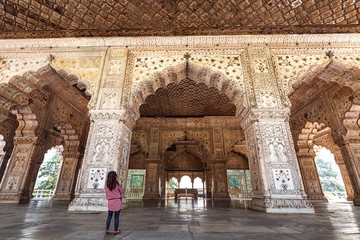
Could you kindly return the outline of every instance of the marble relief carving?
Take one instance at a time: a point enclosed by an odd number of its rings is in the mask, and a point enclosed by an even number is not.
[[[103,93],[101,107],[101,109],[114,109],[116,107],[117,99],[117,93],[113,93],[109,92],[111,93]]]
[[[288,160],[288,158],[286,154],[286,149],[282,139],[281,138],[273,139],[269,138],[267,139],[268,153],[268,160],[271,162],[277,163],[278,162],[287,162]]]
[[[18,185],[20,178],[19,176],[10,176],[7,181],[5,188],[5,190],[16,190],[18,187]]]
[[[99,188],[103,188],[105,187],[105,183],[107,171],[107,168],[90,168],[89,171],[89,180],[87,186],[87,188],[91,188],[95,189]]]
[[[95,152],[92,159],[92,162],[109,162],[109,152],[111,144],[111,139],[98,139],[95,145]]]
[[[276,99],[273,92],[271,91],[261,91],[260,94],[260,106],[266,108],[270,108],[275,107],[277,106]]]
[[[275,189],[278,190],[294,190],[294,186],[292,177],[290,169],[272,169],[273,173],[273,177],[275,185]]]

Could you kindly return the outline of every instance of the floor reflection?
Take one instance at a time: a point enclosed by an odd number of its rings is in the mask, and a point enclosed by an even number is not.
[[[247,199],[229,200],[222,200],[218,199],[216,200],[212,199],[200,198],[196,199],[188,198],[180,198],[178,199],[172,199],[150,200],[145,200],[141,199],[135,200],[133,199],[127,200],[127,206],[131,208],[138,207],[157,207],[166,208],[189,209],[203,209],[205,210],[209,208],[230,208],[237,209],[235,208],[244,209],[248,209],[250,205],[251,200]]]
[[[127,208],[121,211],[120,222],[122,234],[116,236],[104,234],[104,227],[106,216],[105,212],[94,214],[76,214],[67,212],[68,203],[64,202],[42,201],[32,201],[28,204],[0,204],[0,239],[120,239],[152,240],[175,239],[204,239],[208,240],[217,239],[227,240],[240,239],[252,239],[256,240],[265,239],[287,240],[296,239],[358,240],[360,235],[360,207],[355,207],[351,202],[315,204],[315,214],[271,214],[253,211],[249,209],[249,200],[216,200],[200,198],[196,200],[181,198],[177,200],[172,199],[150,200],[126,200]]]

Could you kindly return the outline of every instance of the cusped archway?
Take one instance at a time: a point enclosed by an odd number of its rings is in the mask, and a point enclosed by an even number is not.
[[[213,94],[217,94],[221,100],[219,103],[211,105],[216,108],[217,104],[221,107],[221,102],[232,105],[231,110],[235,116],[239,116],[246,104],[247,106],[244,92],[238,85],[236,81],[229,78],[220,72],[213,71],[212,69],[204,67],[200,67],[195,64],[190,63],[186,63],[171,67],[170,67],[160,72],[154,73],[148,78],[138,83],[133,91],[132,98],[129,102],[129,112],[133,112],[134,116],[140,117],[141,104],[147,104],[147,101],[154,101],[151,96],[158,95],[165,95],[165,97],[170,95],[174,92],[185,91],[179,93],[178,96],[170,96],[174,99],[178,99],[178,97],[183,97],[184,93],[189,93],[194,96],[190,99],[180,102],[186,102],[180,107],[184,110],[186,107],[191,108],[192,103],[193,105],[200,104],[204,105],[208,104],[195,95],[203,93],[211,97]],[[171,93],[167,94],[163,92],[171,90]],[[206,100],[211,102],[211,98],[207,97]],[[192,91],[195,87],[197,91]],[[175,117],[180,114],[174,114]],[[205,115],[201,113],[197,115]],[[213,115],[211,112],[209,115]]]
[[[10,167],[3,174],[7,187],[1,189],[0,198],[11,193],[11,200],[17,202],[26,202],[31,198],[31,194],[33,183],[36,178],[38,167],[45,152],[53,131],[58,126],[62,126],[60,131],[66,131],[65,136],[70,136],[71,140],[66,140],[65,137],[61,137],[67,148],[76,148],[76,154],[70,157],[67,149],[66,152],[67,158],[74,158],[72,170],[74,170],[72,175],[68,175],[71,179],[68,185],[70,190],[66,192],[68,201],[74,191],[75,173],[78,169],[78,160],[84,148],[90,122],[88,115],[88,104],[90,96],[86,90],[83,83],[73,76],[54,70],[49,64],[36,71],[31,71],[27,72],[21,76],[16,76],[12,78],[6,83],[2,83],[0,87],[0,107],[2,115],[2,121],[0,125],[8,126],[9,121],[13,123],[15,131],[13,135],[7,134],[9,142],[13,142],[11,138],[16,139],[12,148],[8,150],[12,152],[10,160],[2,164],[18,166],[18,154],[23,155],[24,149],[32,146],[27,152],[20,166],[15,168],[17,172]],[[68,141],[73,142],[75,138],[71,135],[69,131],[73,131],[76,136],[77,145],[65,143]],[[70,130],[65,126],[72,126]],[[6,128],[0,126],[0,130]],[[14,192],[15,188],[19,191]]]
[[[356,67],[346,66],[334,60],[330,60],[325,64],[313,67],[308,71],[300,75],[292,84],[292,90],[289,95],[289,99],[291,103],[291,115],[290,120],[294,142],[298,143],[295,147],[297,151],[303,177],[309,199],[313,195],[320,192],[316,177],[313,148],[315,143],[328,148],[335,154],[336,160],[340,167],[345,184],[346,182],[348,195],[352,195],[351,185],[354,188],[355,196],[354,204],[356,200],[356,192],[360,191],[360,181],[358,168],[350,152],[345,139],[359,138],[360,129],[357,125],[358,113],[356,101],[360,87],[360,70]],[[314,179],[306,183],[306,179]],[[318,196],[316,198],[322,198]]]

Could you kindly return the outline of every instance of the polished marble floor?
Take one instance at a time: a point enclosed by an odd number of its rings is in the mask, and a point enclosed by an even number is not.
[[[15,239],[83,239],[128,239],[140,240],[189,239],[220,240],[246,239],[263,240],[267,239],[288,240],[296,239],[301,240],[317,239],[326,240],[360,240],[360,207],[356,207],[350,202],[319,204],[315,206],[316,214],[270,214],[248,210],[246,202],[238,200],[224,201],[180,199],[178,201],[172,200],[164,201],[129,201],[127,208],[122,211],[120,218],[120,226],[122,233],[118,235],[104,233],[106,213],[90,214],[76,214],[67,212],[67,204],[59,202],[41,201],[33,201],[28,204],[0,204],[0,240]]]

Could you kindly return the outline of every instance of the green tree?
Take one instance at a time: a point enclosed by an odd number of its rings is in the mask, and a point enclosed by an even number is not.
[[[175,178],[171,178],[169,182],[169,186],[171,190],[172,189],[178,188],[178,183],[176,179]]]
[[[43,163],[40,168],[39,172],[38,179],[45,178],[39,183],[38,183],[35,189],[48,190],[54,190],[56,186],[56,183],[59,171],[60,160],[60,156],[59,154],[55,154],[50,160]]]
[[[323,191],[328,192],[345,192],[344,186],[339,183],[339,181],[338,172],[334,171],[330,162],[320,158],[316,158],[316,164],[318,171],[323,190]]]
[[[240,183],[239,179],[240,175],[229,175],[229,185],[232,190],[234,188],[239,189],[240,187]]]

